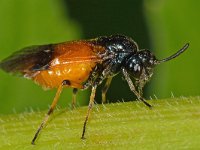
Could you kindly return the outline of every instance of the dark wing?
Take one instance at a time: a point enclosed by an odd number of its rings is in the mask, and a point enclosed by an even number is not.
[[[68,42],[56,44],[43,45],[39,46],[33,46],[25,48],[19,51],[14,53],[9,57],[0,62],[0,68],[7,72],[13,73],[16,74],[23,74],[21,75],[27,74],[31,75],[31,73],[33,73],[37,71],[46,70],[53,66],[73,63],[92,62],[97,62],[102,61],[102,58],[100,57],[101,53],[104,53],[105,49],[104,47],[97,46],[90,43],[91,42],[83,41],[71,41],[73,42]],[[59,60],[59,63],[56,62]]]
[[[14,53],[12,55],[0,62],[0,68],[7,72],[14,73],[21,73],[23,74],[29,71],[38,70],[36,69],[43,70],[48,68],[48,65],[51,60],[52,60],[53,54],[53,49],[52,44],[48,44],[50,45],[34,46],[28,47]]]

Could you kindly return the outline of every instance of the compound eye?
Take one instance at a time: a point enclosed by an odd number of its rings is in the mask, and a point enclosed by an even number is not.
[[[140,72],[141,70],[141,66],[139,64],[135,64],[134,67],[134,71],[136,72]]]
[[[138,60],[140,59],[134,58],[130,59],[129,60],[127,63],[126,68],[130,75],[137,79],[139,78],[142,72],[143,67],[140,61]]]
[[[142,66],[139,64],[135,64],[132,69],[132,74],[133,74],[135,78],[139,78],[142,72]]]

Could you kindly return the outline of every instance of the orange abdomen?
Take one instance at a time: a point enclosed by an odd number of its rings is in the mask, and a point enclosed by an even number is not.
[[[87,80],[90,74],[90,73],[95,65],[94,63],[73,63],[75,64],[70,64],[57,67],[56,66],[51,68],[50,70],[46,70],[38,72],[38,73],[33,79],[35,82],[42,86],[42,87],[51,89],[52,88],[57,88],[61,83],[62,85],[62,81],[67,80],[72,81],[70,86],[75,88],[79,88],[76,84],[80,84]],[[73,85],[73,83],[77,83],[75,84]]]
[[[32,79],[38,84],[47,89],[56,88],[65,80],[69,80],[71,84],[70,87],[79,88],[83,87],[80,85],[87,80],[94,67],[95,67],[97,63],[100,63],[101,59],[99,58],[98,53],[102,52],[105,50],[101,47],[95,47],[87,43],[83,42],[72,42],[70,43],[65,43],[55,46],[54,55],[54,60],[53,58],[49,65],[49,68],[46,70],[37,71],[33,77],[32,75]]]

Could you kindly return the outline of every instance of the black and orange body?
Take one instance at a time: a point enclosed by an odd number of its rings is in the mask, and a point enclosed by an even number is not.
[[[47,115],[38,129],[32,141],[33,145],[40,131],[48,120],[49,116],[53,111],[58,100],[63,87],[73,87],[73,104],[75,103],[76,95],[78,89],[87,89],[88,87],[92,87],[89,106],[83,128],[82,137],[83,139],[85,133],[87,121],[92,107],[93,105],[97,86],[107,79],[105,86],[102,92],[102,101],[105,102],[105,95],[111,83],[113,77],[120,72],[122,72],[132,92],[137,96],[138,100],[142,101],[146,106],[151,107],[151,105],[144,100],[142,91],[144,86],[149,80],[153,73],[153,68],[157,65],[172,59],[178,56],[188,48],[189,44],[186,45],[176,53],[171,56],[161,60],[159,60],[148,50],[144,49],[140,50],[135,42],[131,38],[120,35],[115,35],[111,36],[104,36],[94,39],[89,40],[71,41],[62,43],[28,47],[21,50],[15,53],[1,62],[0,64],[0,68],[8,72],[15,74],[20,74],[27,78],[31,79],[46,89],[58,88],[56,95],[48,112]]]
[[[136,53],[137,49],[137,45],[130,39],[124,36],[113,36],[111,37],[102,37],[90,40],[84,40],[68,42],[38,46],[34,46],[22,49],[22,50],[12,55],[0,63],[0,67],[8,72],[15,73],[20,73],[25,77],[33,80],[44,88],[49,89],[56,88],[65,80],[73,81],[74,84],[69,85],[74,88],[84,88],[88,86],[94,84],[91,82],[101,83],[103,79],[113,75],[119,72],[123,62],[126,57],[132,53]],[[118,43],[114,46],[113,43]]]
[[[24,77],[29,78],[33,80],[44,88],[47,89],[58,88],[59,85],[65,80],[73,81],[75,83],[70,85],[71,87],[78,88],[82,88],[81,84],[85,82],[88,78],[90,74],[94,69],[97,63],[101,64],[102,60],[100,57],[101,53],[104,53],[105,48],[100,46],[96,46],[90,42],[84,41],[76,41],[72,42],[68,42],[57,44],[53,44],[42,46],[35,46],[23,49],[19,52],[16,53],[7,59],[6,59],[1,63],[1,67],[5,70],[12,73],[21,73]]]
[[[70,85],[70,87],[77,88],[83,88],[83,83],[86,82],[89,77],[90,73],[94,70],[94,68],[97,64],[98,63],[102,64],[101,60],[100,55],[99,53],[103,53],[105,50],[105,48],[91,44],[90,42],[81,41],[77,42],[69,42],[56,45],[53,46],[53,59],[49,62],[48,67],[49,68],[42,71],[36,71],[36,73],[32,78],[34,81],[45,88],[56,88],[63,82],[61,81],[67,80],[72,81]]]

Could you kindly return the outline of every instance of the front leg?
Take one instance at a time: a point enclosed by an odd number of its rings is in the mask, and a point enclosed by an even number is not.
[[[144,104],[150,108],[152,107],[149,103],[145,101],[145,100],[140,93],[142,92],[138,92],[135,87],[132,81],[129,76],[129,75],[125,69],[123,69],[123,73],[128,84],[132,92],[137,96],[138,100],[142,101]]]
[[[142,96],[140,97],[143,97],[143,89],[146,83],[148,82],[152,75],[150,72],[150,74],[146,74],[146,72],[143,68],[142,73],[143,74],[141,74],[139,79],[137,80],[136,80],[135,84],[137,88],[138,93]]]

